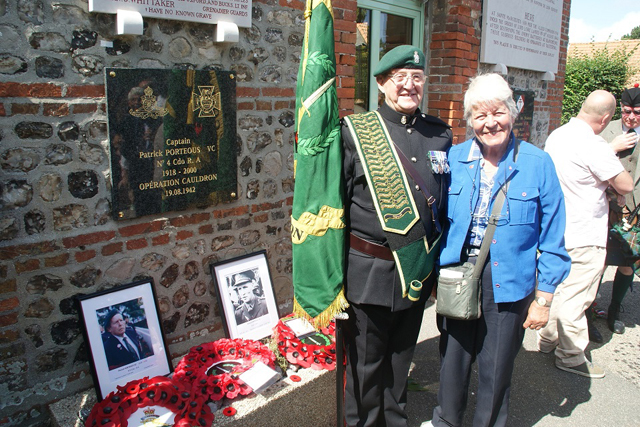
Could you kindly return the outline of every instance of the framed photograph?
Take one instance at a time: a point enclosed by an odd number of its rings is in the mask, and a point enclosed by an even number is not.
[[[237,338],[258,340],[270,335],[274,326],[278,323],[279,314],[267,261],[265,250],[210,265],[220,306],[223,313],[223,321],[227,335],[232,339]]]
[[[99,402],[109,393],[117,390],[117,385],[124,385],[131,381],[145,377],[166,376],[173,371],[160,321],[153,282],[149,279],[132,283],[92,294],[78,297],[79,310],[84,336],[90,352],[90,363]]]

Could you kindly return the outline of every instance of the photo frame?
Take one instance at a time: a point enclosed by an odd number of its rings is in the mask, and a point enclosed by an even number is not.
[[[156,296],[152,279],[146,279],[88,295],[79,296],[77,300],[84,337],[88,347],[90,364],[98,401],[128,382],[145,377],[165,376],[170,374],[173,370],[159,316]]]
[[[223,322],[227,336],[233,339],[237,338],[259,340],[271,334],[280,317],[274,293],[273,286],[266,256],[266,250],[256,252],[217,263],[210,264],[211,273],[213,277],[219,304],[223,315]]]

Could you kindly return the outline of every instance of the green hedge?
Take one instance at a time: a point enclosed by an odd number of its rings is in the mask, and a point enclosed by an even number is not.
[[[628,78],[633,73],[628,60],[638,47],[634,47],[630,52],[623,50],[610,51],[606,46],[600,50],[593,50],[591,55],[584,54],[568,58],[566,68],[564,95],[562,113],[562,124],[568,122],[570,118],[577,115],[584,100],[592,91],[599,89],[607,90],[614,94],[618,100]],[[619,109],[617,109],[615,119],[619,118]]]

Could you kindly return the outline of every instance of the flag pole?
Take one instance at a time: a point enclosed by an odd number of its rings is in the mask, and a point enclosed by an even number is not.
[[[336,427],[344,427],[344,401],[345,379],[345,362],[346,362],[345,358],[343,332],[343,323],[350,318],[346,312],[342,312],[335,316],[335,320],[336,326],[335,330],[336,360],[336,406],[337,420]]]

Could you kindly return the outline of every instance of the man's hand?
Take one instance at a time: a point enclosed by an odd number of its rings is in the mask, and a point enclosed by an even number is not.
[[[638,139],[637,135],[628,133],[624,133],[614,138],[612,142],[610,143],[610,147],[617,153],[631,148],[635,146]]]

